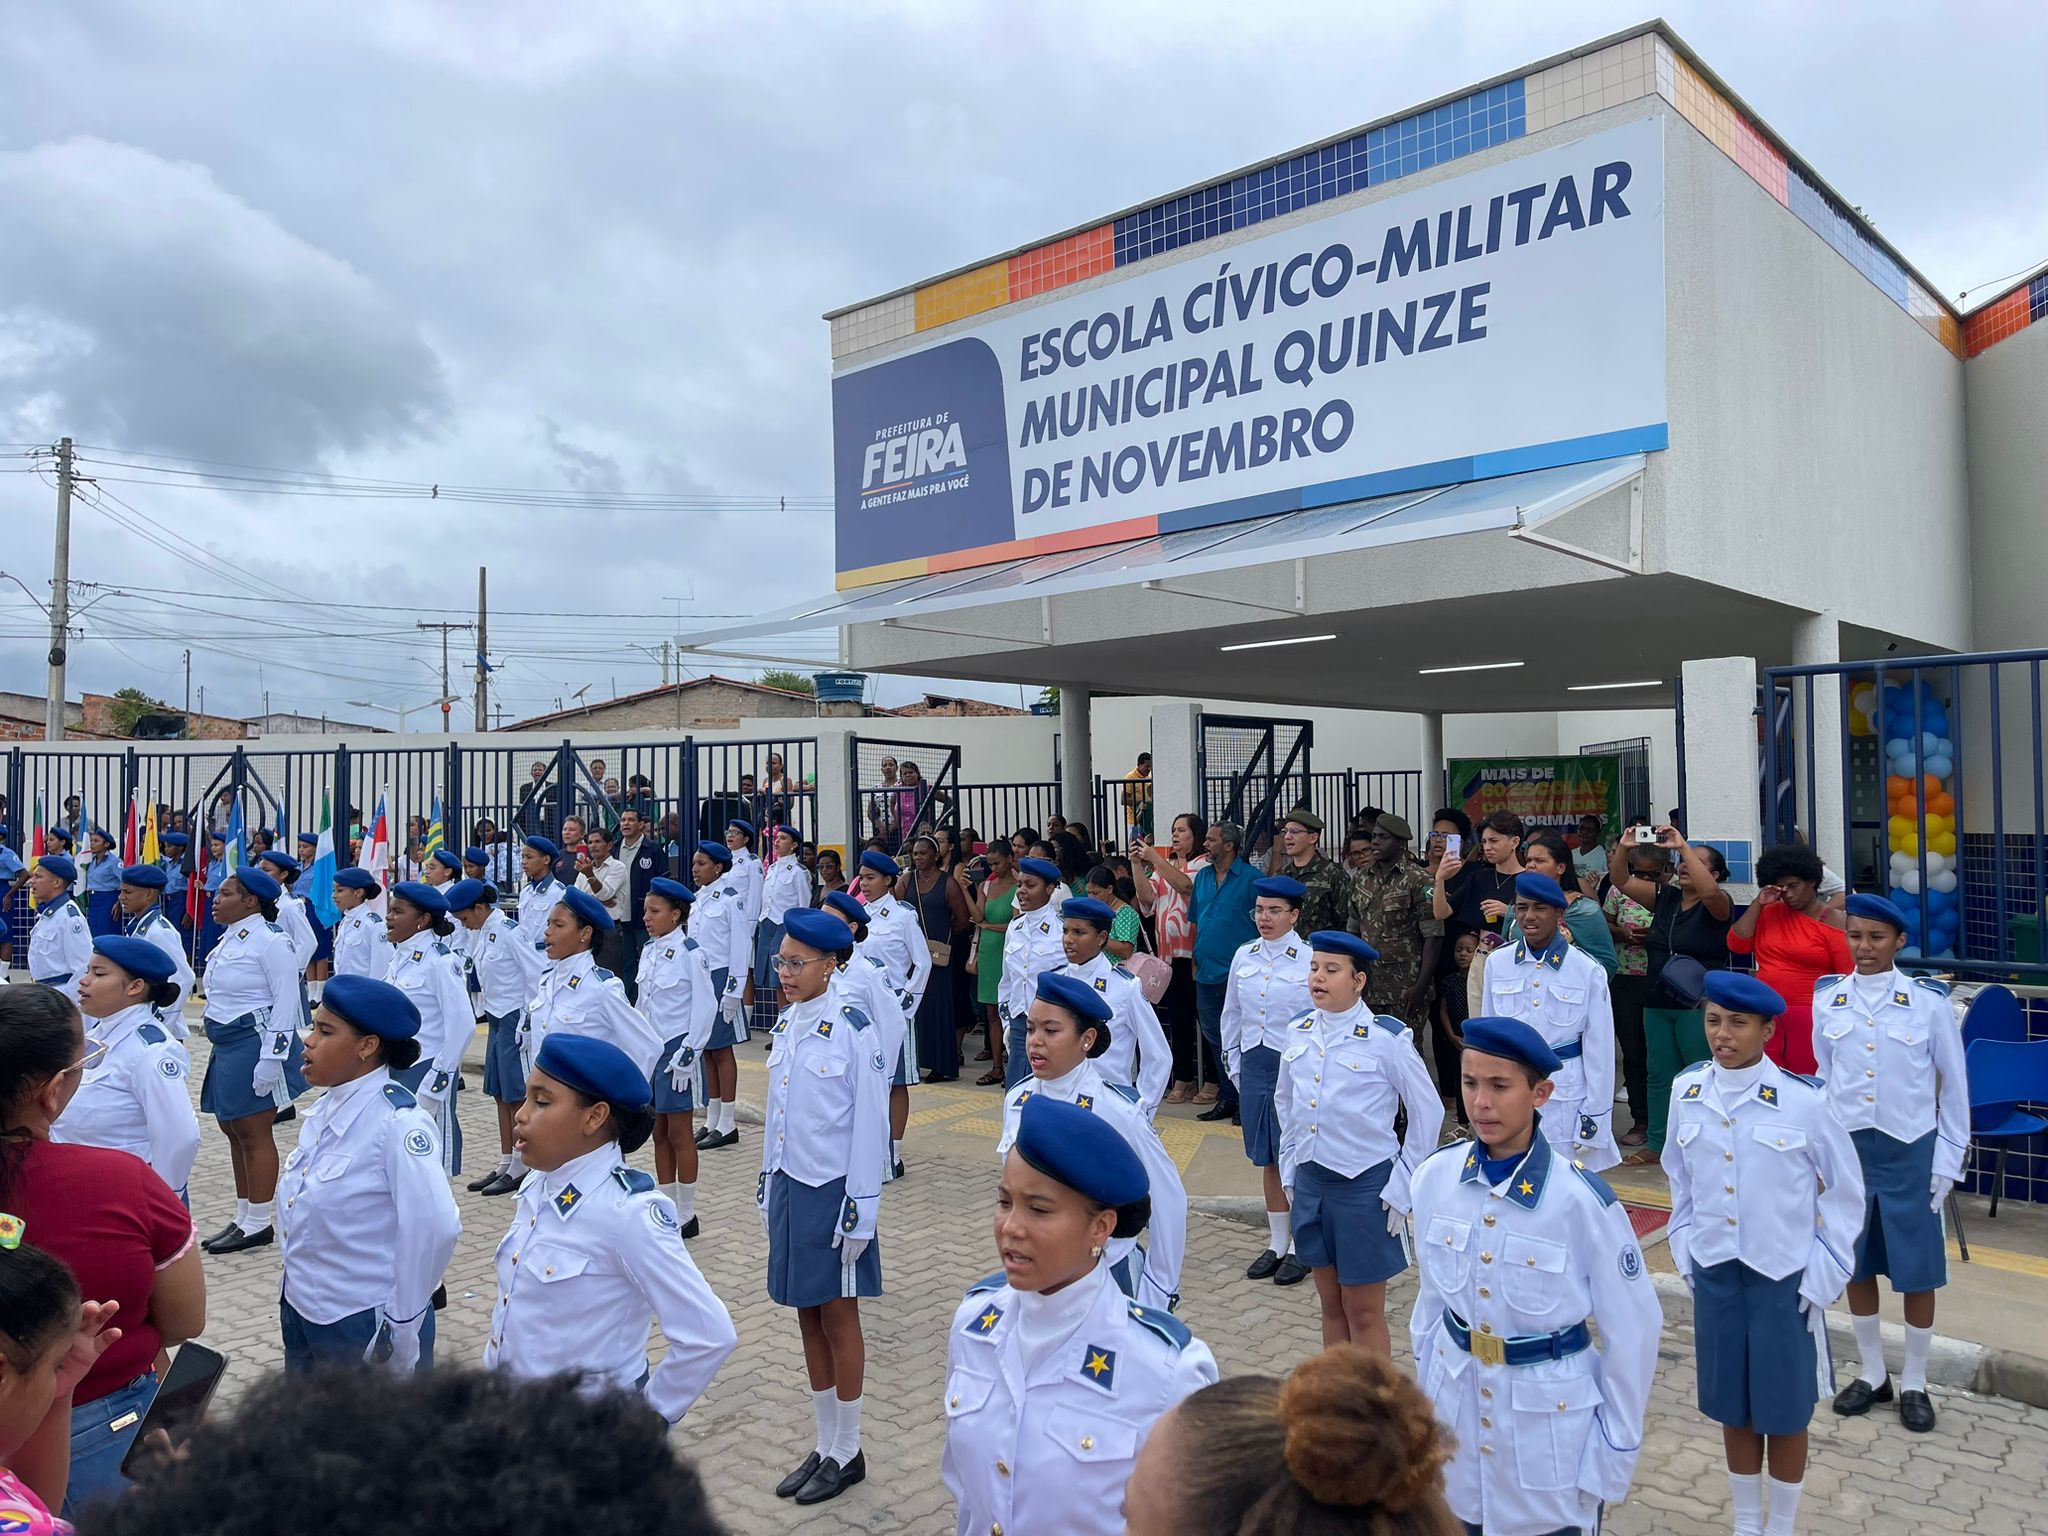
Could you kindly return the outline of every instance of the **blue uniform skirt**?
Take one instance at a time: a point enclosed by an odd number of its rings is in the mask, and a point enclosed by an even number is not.
[[[1334,1267],[1341,1285],[1368,1285],[1382,1282],[1405,1270],[1408,1261],[1399,1237],[1388,1232],[1382,1197],[1392,1166],[1389,1160],[1348,1178],[1311,1161],[1296,1169],[1292,1206],[1296,1256],[1311,1269]]]
[[[1279,1051],[1259,1045],[1243,1052],[1240,1063],[1240,1111],[1243,1142],[1248,1159],[1257,1167],[1273,1167],[1278,1161],[1279,1130],[1275,1105],[1275,1094],[1281,1057]]]
[[[779,978],[773,968],[772,961],[779,952],[780,944],[785,932],[784,924],[763,919],[756,925],[752,956],[752,970],[757,996],[765,991],[772,998],[779,983]]]
[[[375,1309],[365,1310],[327,1324],[311,1323],[280,1297],[279,1305],[285,1369],[288,1374],[300,1374],[323,1368],[373,1365],[363,1357],[379,1331]],[[429,1306],[420,1330],[420,1358],[415,1372],[423,1373],[432,1369],[436,1327],[434,1310]]]
[[[846,1203],[844,1178],[814,1188],[777,1171],[766,1175],[769,1248],[767,1289],[772,1302],[791,1307],[813,1307],[848,1296],[873,1297],[883,1294],[878,1244],[872,1241],[853,1270],[850,1290],[833,1238],[840,1230]]]
[[[1704,1415],[1724,1425],[1767,1435],[1794,1435],[1806,1431],[1818,1398],[1816,1340],[1799,1312],[1799,1271],[1776,1280],[1767,1279],[1735,1259],[1710,1266],[1694,1265],[1693,1292],[1699,1408]]]
[[[705,1047],[706,1051],[733,1047],[747,1039],[744,1024],[736,1028],[720,1011],[715,1020],[711,1035]],[[730,973],[727,967],[713,968],[712,975],[714,996],[722,1001]]]
[[[668,1064],[685,1038],[680,1035],[665,1041],[651,1078],[652,1109],[659,1114],[692,1113],[696,1107],[695,1098],[696,1068],[689,1073],[689,1085],[678,1091],[673,1085]]]
[[[892,1076],[892,1084],[898,1086],[911,1086],[919,1083],[921,1074],[917,1049],[917,1032],[913,1021],[906,1021],[905,1038],[900,1048],[895,1070]],[[1029,1075],[1029,1061],[1020,1053],[1020,1059],[1024,1060],[1026,1075]]]
[[[121,925],[118,910],[118,889],[88,890],[86,912],[90,934],[95,938],[119,933]]]
[[[496,1101],[506,1104],[521,1104],[525,1096],[525,1077],[521,1065],[520,1034],[524,1010],[515,1009],[504,1015],[484,1014],[487,1030],[484,1075],[484,1091]]]
[[[261,1054],[261,1036],[253,1013],[230,1021],[206,1020],[204,1028],[211,1049],[202,1085],[200,1108],[224,1123],[279,1109],[274,1096],[258,1096],[250,1085]],[[289,1052],[285,1060],[283,1084],[293,1099],[304,1093],[308,1086],[303,1074],[303,1042],[293,1020]]]
[[[1947,1266],[1942,1218],[1932,1207],[1932,1180],[1935,1131],[1911,1143],[1900,1142],[1872,1128],[1850,1133],[1863,1170],[1866,1196],[1865,1224],[1856,1247],[1855,1281],[1865,1281],[1888,1275],[1895,1291],[1907,1294],[1935,1290],[1946,1284]]]

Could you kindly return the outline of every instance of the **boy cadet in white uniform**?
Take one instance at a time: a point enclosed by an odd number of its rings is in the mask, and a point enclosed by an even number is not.
[[[895,898],[894,887],[902,872],[899,864],[887,855],[870,849],[861,854],[856,877],[867,914],[868,934],[861,951],[882,961],[906,1022],[913,1021],[933,969],[930,951],[914,907]],[[891,1178],[903,1178],[902,1150],[909,1114],[908,1086],[918,1081],[915,1029],[906,1026],[892,1068],[889,1110]]]
[[[1640,1447],[1663,1318],[1629,1219],[1602,1179],[1567,1164],[1539,1130],[1560,1060],[1535,1029],[1514,1020],[1480,1017],[1466,1023],[1461,1063],[1463,1097],[1478,1141],[1445,1147],[1425,1161],[1412,1184],[1421,1280],[1410,1333],[1418,1375],[1458,1448],[1444,1473],[1453,1513],[1484,1536],[1531,1536],[1598,1530],[1603,1506],[1626,1496]]]

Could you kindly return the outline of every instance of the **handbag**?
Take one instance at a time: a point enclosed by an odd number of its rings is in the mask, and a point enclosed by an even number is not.
[[[952,942],[931,939],[925,924],[920,896],[914,877],[910,883],[911,904],[915,913],[928,950],[933,968],[943,968],[950,964],[952,952]],[[942,874],[941,879],[947,878]]]
[[[1156,1008],[1171,984],[1173,973],[1171,964],[1148,949],[1136,949],[1125,965],[1138,982],[1146,1000]],[[1146,941],[1141,923],[1139,938],[1141,946]]]

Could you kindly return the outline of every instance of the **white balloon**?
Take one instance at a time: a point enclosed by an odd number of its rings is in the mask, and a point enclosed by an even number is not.
[[[1915,867],[1915,861],[1913,856],[1900,852],[1895,852],[1890,855],[1889,867],[1895,882],[1897,877],[1907,870]]]
[[[1931,877],[1945,871],[1948,867],[1947,859],[1939,853],[1930,851],[1926,856],[1926,864],[1927,874]]]
[[[1906,871],[1898,877],[1898,886],[1909,894],[1918,895],[1921,889],[1921,878],[1918,869],[1914,868]]]
[[[1866,683],[1858,686],[1851,691],[1850,700],[1853,709],[1866,715],[1871,715],[1877,703],[1877,694],[1874,686]]]
[[[1958,887],[1959,882],[1957,872],[1946,869],[1943,873],[1929,878],[1929,889],[1936,892],[1953,893]]]

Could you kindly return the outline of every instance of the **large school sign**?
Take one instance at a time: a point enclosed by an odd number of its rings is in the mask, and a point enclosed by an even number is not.
[[[1199,256],[1040,305],[1021,305],[926,347],[837,374],[833,383],[837,560],[842,586],[877,579],[913,559],[949,568],[1666,446],[1662,122],[1652,118],[1232,246],[1205,245]]]

